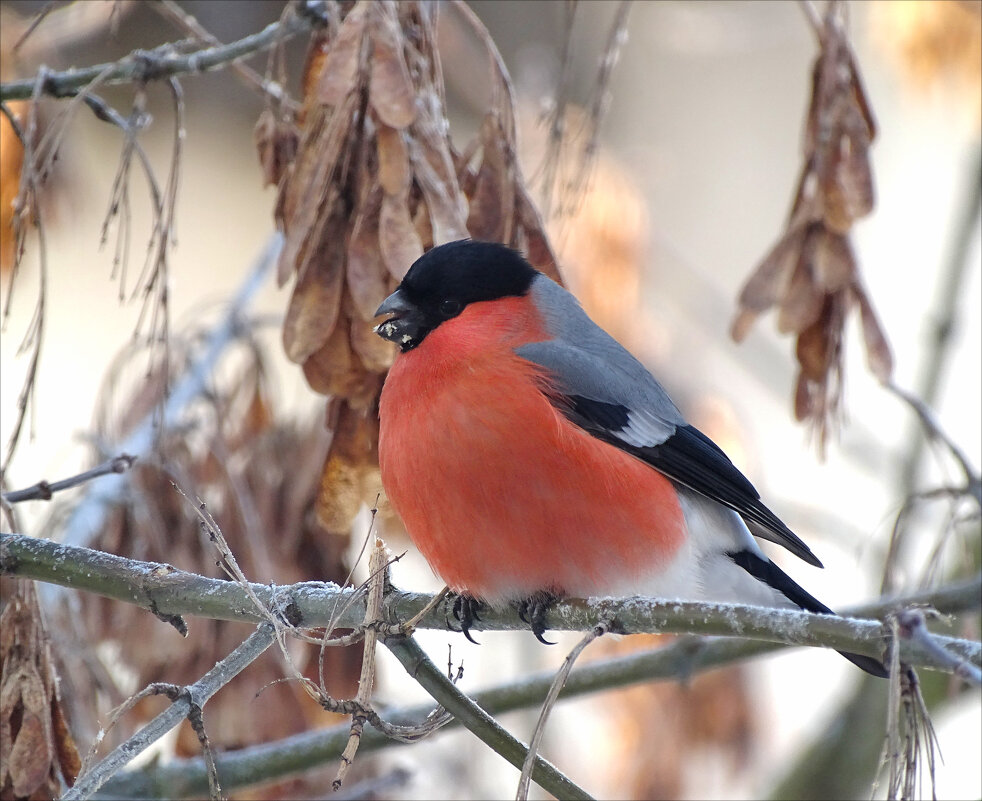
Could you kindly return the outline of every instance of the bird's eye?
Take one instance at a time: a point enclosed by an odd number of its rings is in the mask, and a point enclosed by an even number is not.
[[[453,299],[445,299],[440,304],[440,311],[442,315],[448,318],[453,317],[459,314],[462,308],[462,304],[458,301]]]

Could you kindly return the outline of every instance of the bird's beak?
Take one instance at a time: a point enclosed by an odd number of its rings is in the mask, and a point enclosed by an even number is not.
[[[393,314],[397,317],[410,311],[413,307],[407,300],[401,290],[397,289],[380,304],[376,311],[374,316],[378,317],[383,314]]]
[[[386,314],[392,314],[390,318],[375,327],[374,332],[384,339],[395,342],[403,352],[410,349],[421,341],[423,333],[419,311],[415,305],[411,303],[402,291],[398,289],[385,299],[375,312],[375,316]]]

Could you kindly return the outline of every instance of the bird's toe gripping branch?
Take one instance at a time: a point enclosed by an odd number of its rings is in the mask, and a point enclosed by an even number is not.
[[[529,624],[534,635],[541,643],[549,645],[556,643],[546,640],[543,636],[546,629],[546,615],[550,607],[558,600],[558,596],[548,591],[540,591],[527,598],[522,600],[517,603],[518,614],[522,621]]]
[[[463,594],[451,594],[452,602],[452,612],[455,619],[459,622],[461,631],[468,640],[475,644],[480,644],[470,635],[470,629],[475,621],[480,621],[479,610],[485,606],[480,600]]]

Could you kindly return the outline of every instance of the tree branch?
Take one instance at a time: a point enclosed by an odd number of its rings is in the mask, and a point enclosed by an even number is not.
[[[310,29],[327,17],[323,2],[308,1],[297,6],[302,12],[289,14],[267,26],[261,31],[228,44],[204,48],[185,54],[175,53],[173,43],[167,43],[151,50],[136,50],[118,61],[59,72],[47,71],[41,83],[41,94],[60,98],[70,96],[101,75],[105,84],[154,81],[184,75],[194,75],[222,68],[240,59],[265,50],[284,40]],[[37,77],[0,83],[0,101],[30,98],[38,82]]]
[[[79,778],[74,785],[62,797],[62,801],[77,801],[91,797],[105,782],[125,765],[154,742],[183,721],[195,709],[200,710],[213,695],[266,650],[275,639],[274,627],[268,623],[260,626],[239,646],[181,694],[171,705]]]
[[[418,682],[439,704],[453,714],[454,718],[496,752],[521,771],[528,749],[503,728],[487,711],[453,684],[433,663],[422,649],[412,638],[393,637],[386,640],[385,644],[414,680]],[[540,756],[536,756],[532,776],[537,783],[557,798],[586,799],[592,798],[555,767]]]
[[[567,699],[594,692],[661,680],[682,681],[697,673],[776,651],[780,646],[775,643],[727,638],[681,637],[663,646],[578,667],[572,671],[560,698]],[[299,734],[277,741],[220,754],[216,757],[224,788],[230,790],[283,779],[332,762],[338,758],[347,740],[349,728],[346,723],[326,729]],[[157,764],[119,775],[106,785],[106,791],[118,797],[197,797],[208,791],[205,762],[200,758],[174,760],[166,765]],[[490,714],[497,716],[512,711],[541,705],[556,676],[552,670],[539,672],[499,686],[470,693],[475,703]],[[387,711],[387,719],[409,726],[419,724],[433,708],[429,704]],[[360,747],[362,753],[400,744],[370,728],[365,730]],[[454,720],[447,724],[447,730],[459,726],[460,721]],[[973,608],[970,601],[958,608]]]
[[[225,580],[211,579],[158,563],[148,563],[17,534],[1,534],[0,539],[0,572],[85,590],[138,605],[157,614],[176,615],[188,614],[217,619],[262,622],[268,618],[250,599],[250,593],[273,610],[288,602],[299,615],[300,625],[357,628],[365,616],[364,594],[315,581],[286,586],[252,584],[247,588]],[[566,600],[555,605],[547,614],[548,629],[586,631],[602,620],[613,620],[612,631],[624,633],[694,633],[747,638],[787,644],[826,647],[882,658],[886,628],[878,621],[742,605],[658,600],[637,597],[624,599]],[[931,603],[942,612],[978,608],[982,600],[982,575],[949,589],[883,600],[870,607],[881,614],[917,603]],[[391,592],[385,599],[386,619],[407,620],[420,611],[432,598],[419,593]],[[951,666],[913,640],[901,642],[902,661],[913,666],[948,671]],[[513,610],[488,610],[474,626],[475,630],[513,630],[525,628]],[[935,642],[958,657],[978,665],[982,662],[982,646],[979,642],[938,636]],[[421,628],[449,629],[448,610],[437,607],[419,622]],[[334,614],[339,604],[347,607],[343,616]]]

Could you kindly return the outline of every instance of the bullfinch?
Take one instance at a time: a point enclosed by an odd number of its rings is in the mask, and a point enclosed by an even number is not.
[[[754,536],[780,544],[813,566],[822,566],[808,546],[762,503],[758,492],[715,443],[687,422],[666,392],[644,366],[588,317],[574,296],[532,267],[518,252],[496,243],[461,240],[432,248],[413,264],[396,290],[379,306],[376,315],[391,315],[374,330],[400,348],[380,396],[379,460],[384,490],[412,540],[437,575],[465,602],[456,607],[466,633],[481,602],[497,607],[515,604],[541,640],[546,605],[557,597],[637,595],[800,608],[814,613],[835,614],[786,575],[757,545]],[[881,663],[863,655],[843,654],[868,673],[887,675]]]

